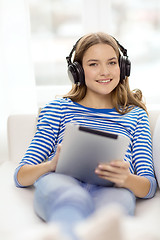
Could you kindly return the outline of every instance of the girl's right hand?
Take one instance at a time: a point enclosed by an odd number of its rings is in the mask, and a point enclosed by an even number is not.
[[[57,150],[55,155],[50,161],[50,171],[55,171],[56,169],[57,164],[60,152],[61,148],[61,144],[60,143],[57,147]]]

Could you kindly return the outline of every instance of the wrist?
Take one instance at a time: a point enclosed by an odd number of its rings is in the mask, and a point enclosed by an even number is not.
[[[56,167],[55,163],[54,165],[52,161],[48,161],[44,163],[46,166],[47,173],[48,172],[54,172],[56,168]]]
[[[129,173],[126,177],[124,181],[123,187],[129,189],[130,189],[131,184],[132,186],[133,174],[131,173]]]

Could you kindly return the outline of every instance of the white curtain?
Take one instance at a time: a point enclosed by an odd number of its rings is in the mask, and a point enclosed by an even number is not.
[[[37,108],[36,91],[34,75],[30,47],[30,31],[29,10],[28,1],[22,0],[0,0],[0,162],[3,161],[3,157],[6,153],[7,149],[7,118],[10,114],[21,113],[32,113],[37,112]]]

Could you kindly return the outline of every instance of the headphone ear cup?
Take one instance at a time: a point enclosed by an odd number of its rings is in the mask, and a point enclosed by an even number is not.
[[[125,80],[125,78],[130,76],[131,63],[128,58],[129,57],[122,56],[121,55],[119,59],[120,73],[120,81],[123,82],[121,81]]]
[[[127,57],[126,62],[126,76],[129,77],[130,76],[131,68],[131,63],[129,59]]]
[[[69,78],[73,84],[77,84],[77,79],[78,81],[77,76],[76,70],[73,64],[69,64],[68,67],[68,74]]]
[[[120,61],[119,59],[120,65],[120,81],[122,82],[125,78],[125,61],[123,56],[120,56]]]
[[[68,75],[72,83],[79,85],[84,85],[85,81],[84,75],[84,71],[81,65],[77,62],[74,62],[68,65]]]

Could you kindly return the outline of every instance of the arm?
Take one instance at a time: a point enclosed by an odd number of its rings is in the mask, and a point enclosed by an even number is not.
[[[44,174],[48,173],[49,172],[55,171],[57,162],[58,160],[60,149],[60,145],[58,145],[57,151],[55,156],[52,160],[35,165],[29,165],[27,164],[22,166],[19,170],[17,174],[17,179],[18,183],[22,186],[29,186],[33,184],[38,178]]]
[[[102,164],[97,168],[96,173],[101,177],[114,182],[118,187],[123,187],[127,188],[133,192],[137,197],[144,198],[150,198],[154,196],[157,187],[156,180],[154,174],[153,164],[152,157],[152,145],[151,136],[148,118],[147,114],[141,110],[137,116],[137,120],[133,129],[131,141],[131,145],[128,150],[130,155],[126,156],[125,161],[114,161],[109,164]],[[130,165],[130,170],[129,168]]]
[[[32,185],[40,176],[48,172],[56,170],[55,169],[58,156],[51,157],[55,155],[55,146],[61,141],[58,139],[60,118],[61,118],[60,104],[54,101],[53,103],[48,105],[42,110],[38,120],[37,129],[36,133],[25,154],[25,155],[19,164],[15,171],[14,177],[16,186],[21,187]],[[46,161],[47,157],[53,160]]]
[[[143,198],[147,195],[150,189],[150,181],[146,178],[142,176],[138,176],[134,174],[130,173],[129,167],[129,163],[124,161],[118,160],[117,161],[113,161],[109,164],[100,164],[96,170],[95,172],[99,175],[99,177],[103,178],[110,181],[114,182],[117,187],[123,187],[128,189],[132,191],[136,197]]]

